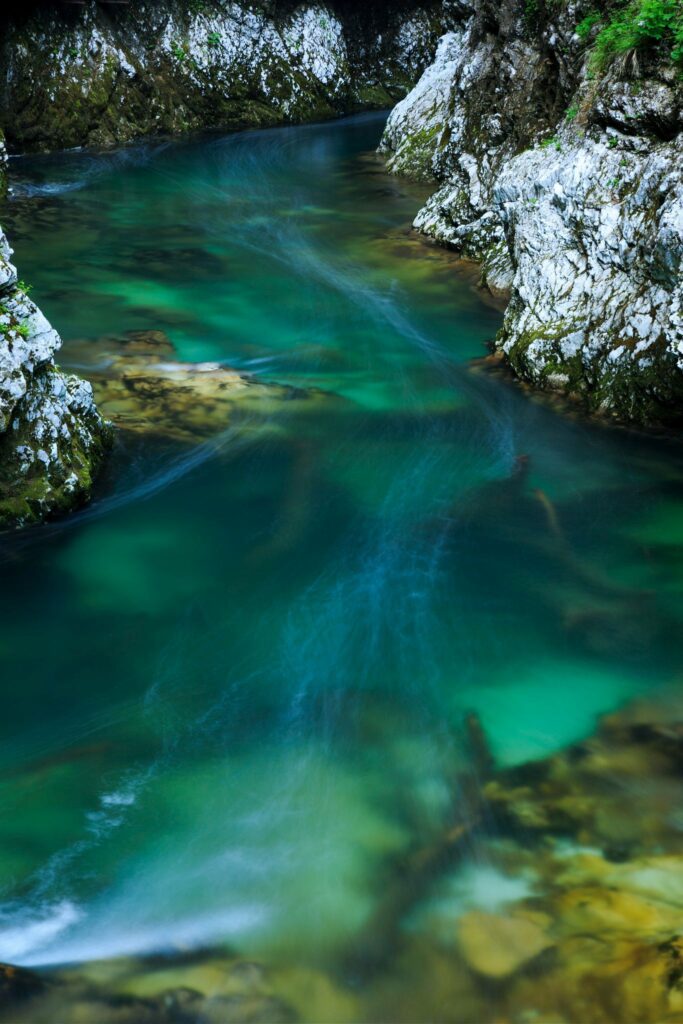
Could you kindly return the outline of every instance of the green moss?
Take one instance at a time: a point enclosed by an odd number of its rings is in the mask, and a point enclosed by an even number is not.
[[[433,180],[432,161],[435,152],[440,131],[440,126],[436,124],[416,130],[404,138],[395,158],[396,167],[403,173],[417,180]]]
[[[95,478],[113,441],[113,429],[94,412],[86,413],[84,418],[70,410],[65,416],[68,437],[60,435],[58,441],[58,457],[46,464],[35,457],[26,470],[22,449],[27,449],[35,454],[43,445],[35,436],[35,424],[24,412],[29,396],[18,404],[14,412],[12,430],[0,435],[0,528],[8,528],[38,522],[48,517],[68,512],[88,499]],[[34,378],[34,387],[48,386],[50,376],[60,373],[55,366],[46,366]]]
[[[635,341],[615,336],[612,346],[590,359],[581,351],[570,357],[563,356],[559,343],[580,325],[566,321],[557,321],[520,335],[506,357],[515,373],[538,388],[559,391],[582,402],[587,412],[610,416],[622,422],[650,425],[678,421],[683,400],[683,388],[678,381],[680,375],[675,372],[674,359],[663,342],[653,346],[640,356],[633,355]],[[530,359],[527,351],[531,345],[540,341],[542,345]],[[620,347],[624,350],[619,358],[614,359],[612,353]],[[500,347],[505,342],[504,329],[498,339]]]
[[[572,390],[579,386],[582,370],[580,354],[567,359],[560,353],[558,344],[569,334],[576,330],[578,325],[566,320],[558,320],[521,333],[507,355],[508,360],[519,375],[526,379],[533,380],[538,386],[557,387],[552,378],[561,375],[567,379],[566,390]],[[543,345],[542,359],[536,353],[532,361],[528,357],[528,348],[539,343]]]
[[[354,94],[357,106],[361,108],[382,109],[392,106],[394,101],[392,96],[384,86],[379,84],[362,84],[356,88]]]

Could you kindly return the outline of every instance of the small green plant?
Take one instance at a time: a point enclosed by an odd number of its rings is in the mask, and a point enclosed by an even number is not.
[[[30,327],[28,322],[17,323],[9,322],[11,323],[0,324],[0,335],[6,339],[16,335],[18,335],[25,339],[29,337],[30,333]]]
[[[621,178],[617,176],[614,177],[607,182],[609,188],[613,190],[617,189],[621,183]]]
[[[28,296],[31,291],[32,291],[33,285],[29,284],[22,280],[18,280],[16,285],[17,289],[21,291]]]
[[[219,46],[221,39],[220,35],[217,31],[213,31],[207,34],[207,45],[211,48],[215,48]]]
[[[616,136],[610,136],[608,140],[608,146],[611,148],[617,148],[619,141]]]
[[[572,105],[567,109],[565,117],[567,121],[571,122],[571,121],[575,120],[579,112],[579,108],[578,105]]]
[[[555,135],[549,138],[544,140],[540,142],[540,148],[546,149],[553,147],[559,152],[563,151],[562,150],[561,141]]]
[[[171,52],[175,59],[182,63],[187,59],[187,49],[177,40],[173,40],[170,46]]]

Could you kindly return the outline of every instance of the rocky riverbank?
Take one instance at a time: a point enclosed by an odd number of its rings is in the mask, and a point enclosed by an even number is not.
[[[383,4],[311,4],[198,2],[133,3],[114,7],[93,2],[77,5],[33,3],[20,12],[4,15],[1,69],[0,120],[10,150],[52,150],[76,146],[121,144],[140,136],[208,128],[237,129],[325,118],[360,109],[389,106],[409,89],[432,56],[438,37],[450,23],[449,5],[430,0],[404,4],[390,14]],[[8,241],[0,233],[0,528],[27,524],[71,509],[86,499],[113,433],[95,407],[89,383],[60,372],[53,359],[61,340],[17,281]],[[225,374],[194,376],[194,386],[223,388]],[[0,150],[0,184],[5,192],[6,154],[4,140]],[[163,382],[167,394],[178,383],[178,369]],[[133,388],[123,396],[131,406]],[[108,397],[115,386],[110,377]]]
[[[432,0],[401,3],[395,7],[380,3],[325,2],[296,5],[280,1],[252,3],[213,0],[149,2],[142,0],[119,6],[90,2],[69,9],[63,4],[28,4],[26,15],[11,17],[5,28],[0,61],[1,78],[0,114],[11,149],[25,151],[120,143],[145,135],[211,128],[236,129],[327,118],[362,109],[389,107],[408,91],[433,55],[437,39],[451,23],[450,4]]]
[[[589,411],[636,423],[678,422],[683,394],[683,87],[677,51],[667,44],[666,31],[608,59],[601,55],[611,13],[600,5],[496,5],[479,0],[461,5],[459,25],[441,40],[436,58],[412,93],[393,110],[381,144],[393,171],[438,181],[441,185],[415,219],[417,229],[482,264],[482,281],[494,294],[509,296],[506,318],[496,343],[515,372],[538,388],[557,390],[578,399]]]
[[[90,384],[73,375],[63,373],[55,363],[55,354],[62,343],[59,336],[29,296],[30,287],[18,280],[16,268],[11,262],[12,251],[4,234],[0,229],[0,528],[23,526],[72,509],[89,498],[94,480],[112,440],[112,428],[96,409]],[[3,159],[0,176],[4,186],[5,163]]]

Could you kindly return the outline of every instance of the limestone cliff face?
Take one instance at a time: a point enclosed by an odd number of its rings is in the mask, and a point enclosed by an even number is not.
[[[89,497],[93,481],[111,439],[111,429],[96,410],[90,385],[77,377],[65,374],[55,365],[54,355],[61,343],[58,335],[17,281],[16,270],[10,261],[11,248],[0,230],[0,528],[27,524],[72,509]]]
[[[88,1],[83,6],[37,3],[28,15],[13,17],[5,27],[0,55],[0,113],[10,149],[26,151],[126,142],[141,135],[217,127],[231,129],[329,117],[361,108],[390,106],[412,86],[432,56],[437,39],[450,22],[449,7],[438,0],[404,0],[394,5],[346,0],[297,4],[278,0],[259,2],[216,0],[136,0],[117,6]]]
[[[441,40],[435,61],[409,96],[392,112],[382,143],[392,170],[442,182],[415,221],[416,228],[482,263],[482,282],[510,299],[498,345],[515,371],[534,385],[581,397],[590,410],[641,423],[679,420],[683,406],[683,88],[680,73],[657,47],[597,74],[589,66],[586,39],[576,32],[577,22],[592,10],[589,4],[549,5],[540,25],[532,28],[521,4],[476,1],[461,8],[459,25]]]

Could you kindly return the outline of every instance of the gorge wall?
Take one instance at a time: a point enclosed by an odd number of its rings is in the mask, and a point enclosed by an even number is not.
[[[222,0],[137,0],[117,5],[89,1],[81,6],[54,3],[30,4],[24,15],[13,17],[5,26],[0,54],[0,108],[9,147],[18,150],[41,150],[126,142],[142,135],[211,128],[234,129],[330,117],[370,107],[387,108],[405,94],[434,55],[436,41],[452,22],[451,6],[438,0],[403,0],[391,5],[376,0],[296,3],[280,0],[226,2]]]
[[[229,2],[222,0],[132,0],[130,4],[110,5],[89,1],[83,4],[27,3],[22,10],[3,15],[0,55],[0,122],[10,151],[18,152],[122,144],[140,136],[210,128],[233,129],[325,118],[357,110],[389,106],[408,91],[433,56],[437,40],[450,23],[449,5],[430,0],[389,5],[341,0],[337,3]],[[54,359],[61,340],[17,280],[8,240],[0,230],[0,528],[24,525],[71,509],[87,499],[113,433],[94,405],[90,384],[59,370]],[[6,155],[3,141],[1,177],[6,173]]]
[[[409,96],[392,112],[381,144],[394,171],[440,182],[440,187],[416,217],[416,228],[482,264],[482,284],[510,299],[497,345],[517,374],[537,387],[556,390],[578,399],[591,411],[637,423],[678,422],[683,408],[683,85],[682,68],[683,11],[678,0],[652,4],[528,3],[463,0],[456,28],[441,40],[436,58]],[[668,22],[647,25],[652,13]]]
[[[87,0],[82,4],[34,2],[3,16],[0,49],[0,121],[10,153],[120,144],[141,136],[210,128],[233,129],[325,118],[363,109],[391,106],[415,86],[393,110],[381,144],[393,171],[435,181],[440,186],[417,217],[416,228],[481,264],[483,285],[510,299],[497,346],[520,378],[579,399],[591,411],[637,423],[677,423],[683,403],[683,78],[683,19],[680,0],[498,0],[377,0],[298,4],[289,0],[166,0],[108,4]],[[0,235],[0,527],[30,522],[66,510],[86,498],[111,437],[86,384],[59,371],[53,359],[60,340],[18,282],[7,240]],[[595,60],[614,11],[630,12],[646,42]],[[670,19],[647,36],[639,10]]]

